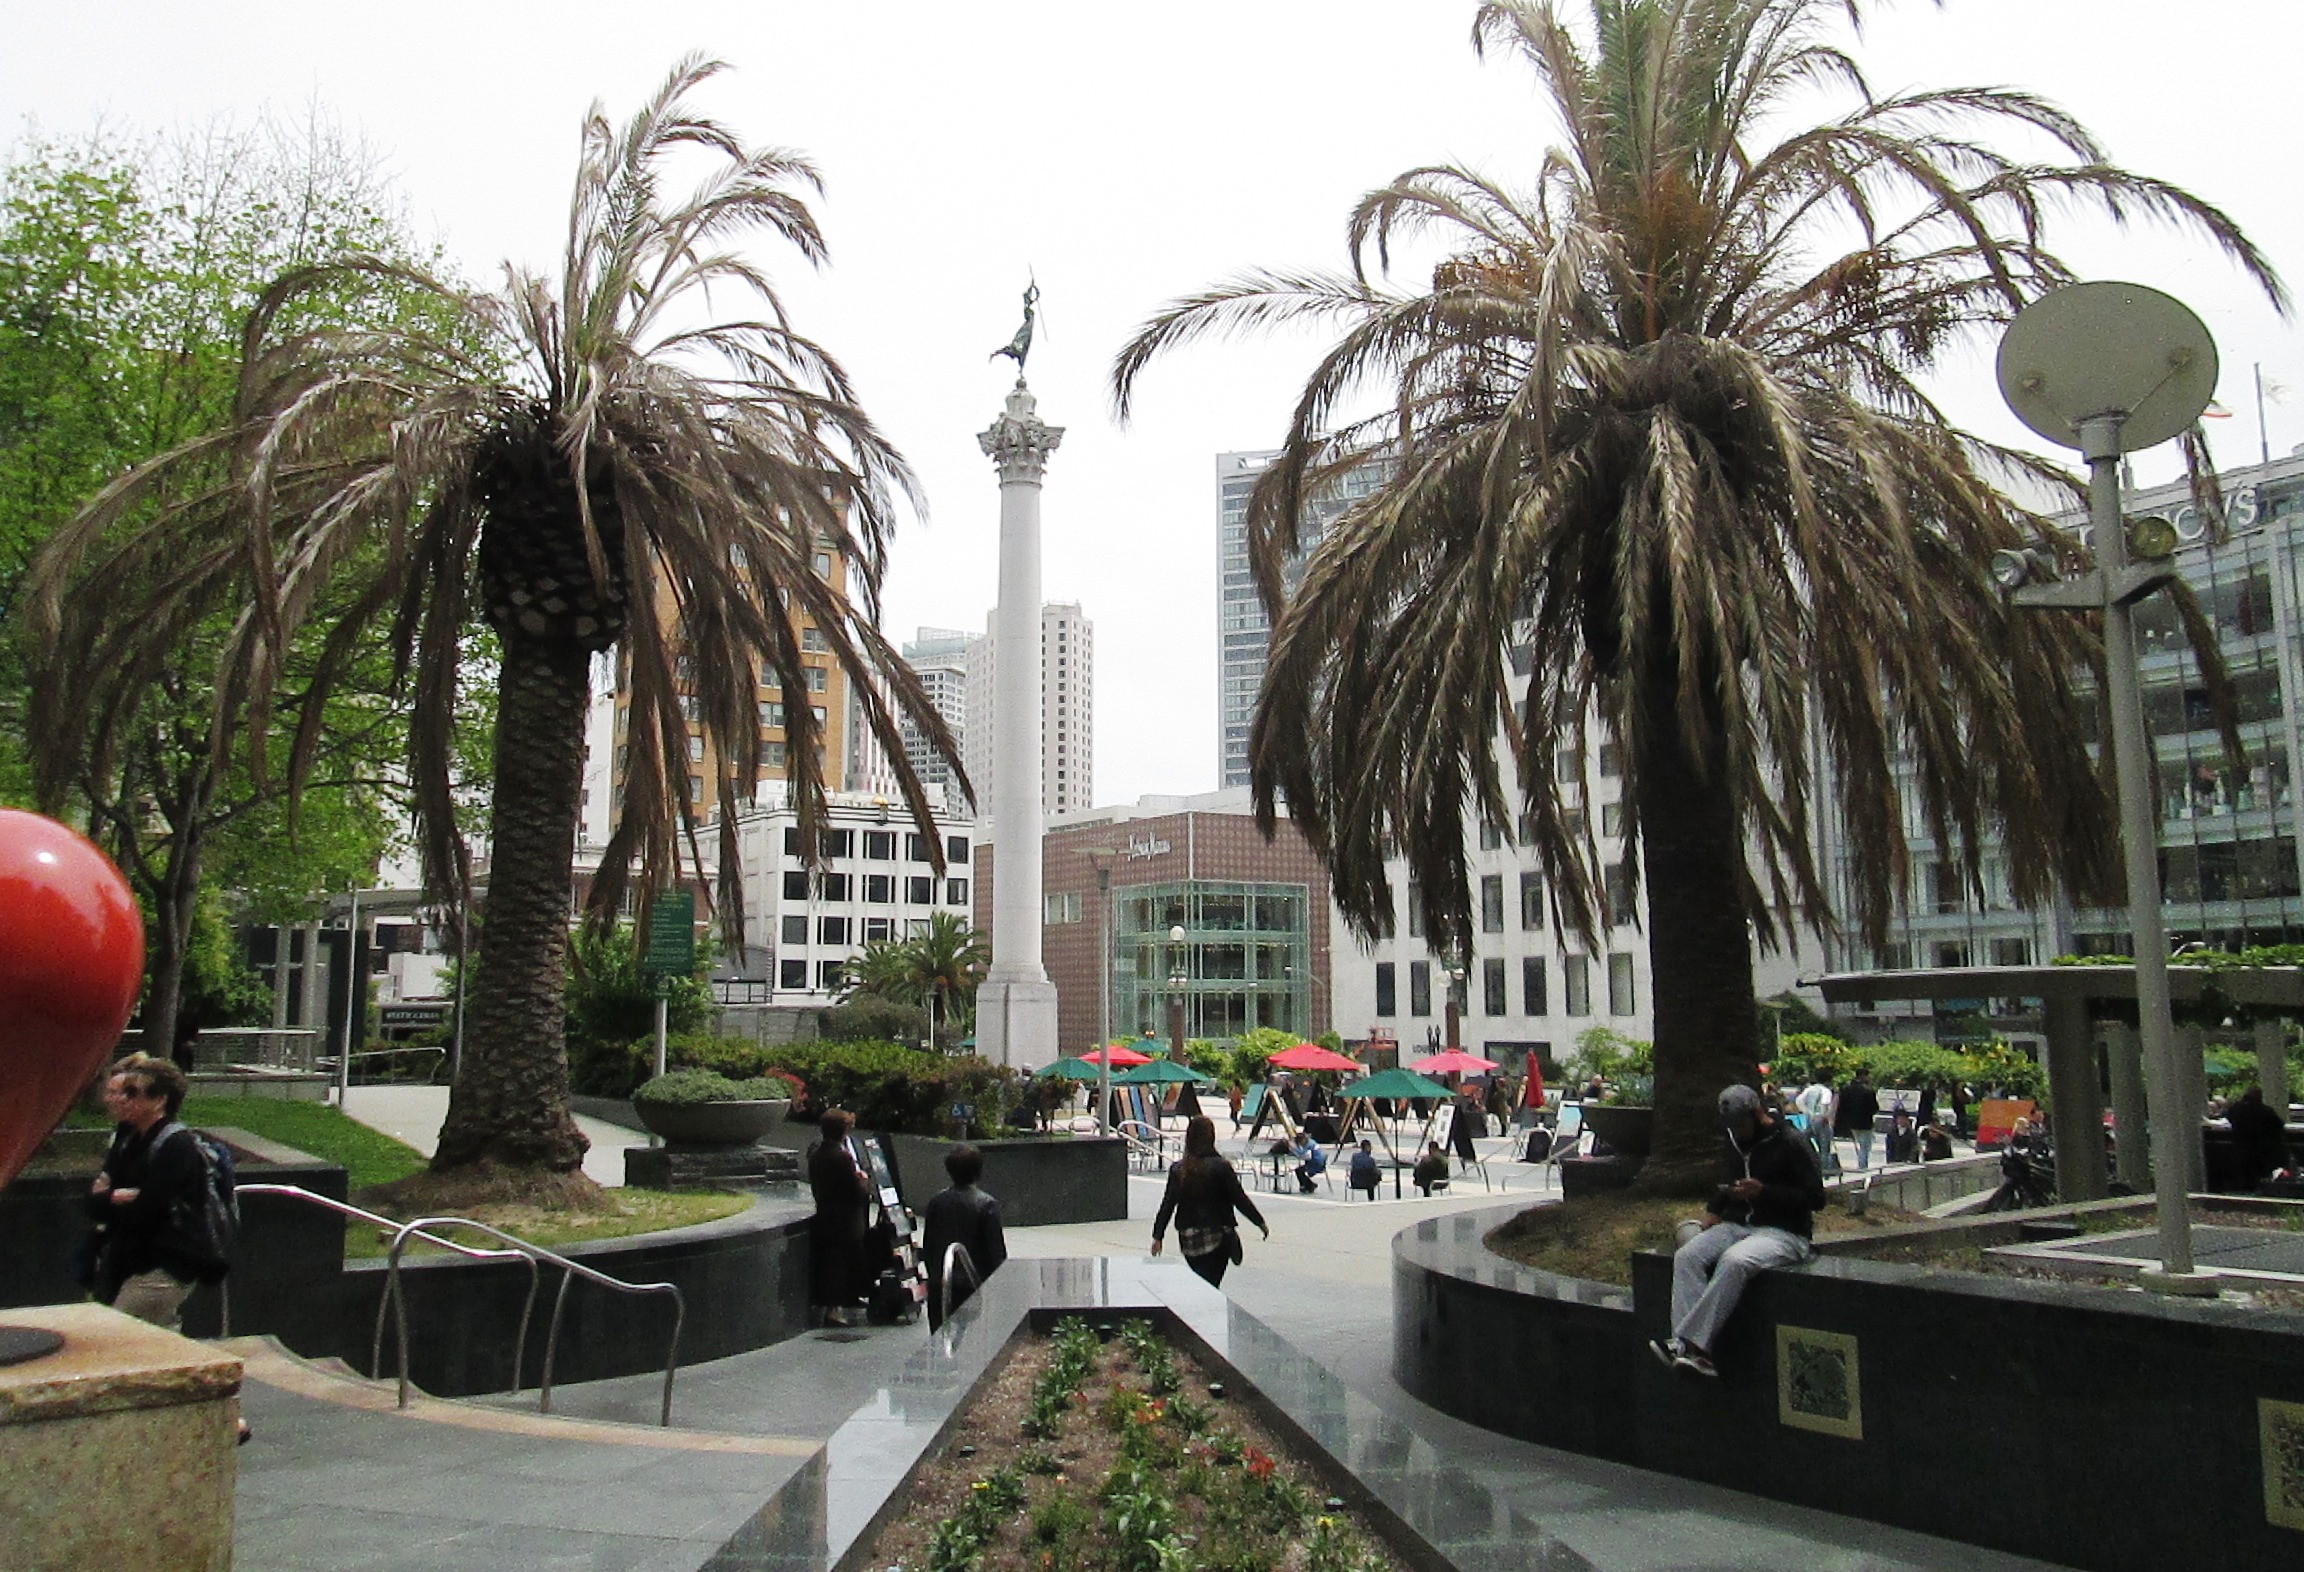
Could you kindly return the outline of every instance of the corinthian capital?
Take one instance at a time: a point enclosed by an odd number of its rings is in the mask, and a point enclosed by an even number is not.
[[[982,451],[994,460],[1002,484],[1041,484],[1048,456],[1060,443],[1065,428],[1048,426],[1036,417],[1034,396],[1020,384],[1008,394],[1004,414],[978,438]]]

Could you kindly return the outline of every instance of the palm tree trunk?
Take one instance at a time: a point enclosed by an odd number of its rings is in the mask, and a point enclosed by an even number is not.
[[[573,640],[535,637],[507,628],[499,684],[489,878],[466,1022],[464,1055],[432,1167],[436,1173],[481,1162],[565,1172],[579,1168],[588,1143],[573,1121],[564,1034],[564,991],[573,855],[581,788],[583,728],[589,693],[589,655]]]
[[[1721,1146],[1716,1099],[1724,1085],[1755,1080],[1756,1029],[1749,930],[1743,904],[1745,848],[1717,759],[1708,770],[1689,748],[1682,729],[1677,687],[1670,672],[1650,672],[1638,708],[1636,794],[1647,895],[1652,976],[1673,984],[1654,987],[1655,1120],[1651,1151],[1636,1188],[1652,1194],[1705,1194],[1718,1183]]]

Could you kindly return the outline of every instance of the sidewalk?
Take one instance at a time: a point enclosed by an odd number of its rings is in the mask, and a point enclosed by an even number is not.
[[[449,1088],[436,1086],[380,1085],[349,1087],[343,1111],[362,1124],[401,1141],[430,1158],[448,1108]],[[621,1186],[624,1182],[623,1147],[647,1144],[647,1135],[578,1114],[575,1121],[591,1143],[582,1166],[587,1177],[604,1186]]]

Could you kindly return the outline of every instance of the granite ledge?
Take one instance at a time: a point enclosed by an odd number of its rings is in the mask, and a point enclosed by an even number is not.
[[[63,1334],[66,1346],[56,1354],[0,1369],[0,1425],[56,1420],[129,1410],[161,1408],[223,1399],[239,1392],[242,1373],[241,1360],[103,1305],[81,1304],[11,1309],[0,1313],[0,1325],[43,1328]]]

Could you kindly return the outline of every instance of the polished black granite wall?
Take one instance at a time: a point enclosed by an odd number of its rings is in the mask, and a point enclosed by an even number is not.
[[[1014,1227],[1120,1220],[1127,1217],[1126,1145],[1116,1137],[1040,1137],[976,1142],[986,1161],[980,1187],[1000,1201],[1004,1225]],[[902,1203],[916,1212],[924,1212],[928,1200],[949,1184],[942,1160],[959,1142],[897,1133],[887,1138],[894,1149]]]
[[[1665,1370],[1643,1344],[1667,1331],[1670,1261],[1660,1254],[1636,1257],[1633,1294],[1527,1270],[1490,1252],[1480,1241],[1513,1207],[1425,1220],[1395,1239],[1395,1375],[1411,1393],[1445,1412],[1509,1435],[1780,1499],[2107,1572],[2204,1565],[2233,1572],[2304,1566],[2304,1315],[1833,1258],[1757,1278],[1718,1350],[1719,1381]],[[2292,1449],[2268,1488],[2265,1437]],[[2267,1489],[2286,1498],[2294,1527],[2274,1522]]]

